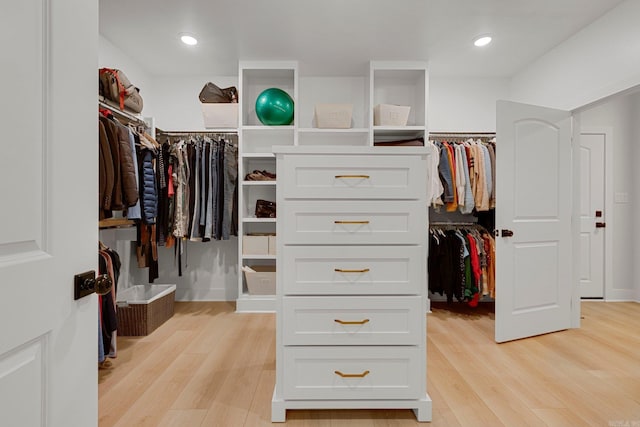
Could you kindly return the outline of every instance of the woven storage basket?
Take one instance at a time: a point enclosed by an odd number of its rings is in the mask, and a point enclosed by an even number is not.
[[[119,305],[116,310],[117,311],[118,327],[117,332],[119,336],[145,336],[150,334],[167,320],[173,316],[174,310],[175,290],[168,294],[147,304],[129,304],[123,306]]]

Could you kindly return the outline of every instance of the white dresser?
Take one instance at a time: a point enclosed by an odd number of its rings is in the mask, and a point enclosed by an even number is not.
[[[420,147],[391,147],[283,146],[274,148],[277,160],[277,210],[276,383],[272,403],[272,422],[285,422],[287,409],[309,409],[404,408],[413,409],[419,421],[431,421],[432,407],[426,388],[427,230],[426,150]]]

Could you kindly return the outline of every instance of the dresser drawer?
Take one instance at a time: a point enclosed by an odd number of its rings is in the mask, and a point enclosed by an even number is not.
[[[285,198],[305,198],[372,199],[380,198],[389,199],[418,199],[423,197],[424,185],[426,181],[426,161],[420,156],[343,155],[325,156],[305,156],[285,155],[282,169],[277,173],[287,178],[279,182],[279,189]]]
[[[294,246],[284,245],[279,256],[282,273],[282,292],[286,295],[412,295],[422,294],[426,275],[426,259],[423,246]]]
[[[282,302],[283,328],[283,345],[418,345],[423,335],[421,317],[425,316],[421,296],[412,296],[398,297],[394,296],[356,297],[284,297]]]
[[[403,201],[393,202],[376,200],[372,201],[322,200],[302,201],[294,200],[285,202],[285,206],[278,208],[279,215],[278,222],[282,221],[282,234],[284,244],[426,244],[427,225],[424,221],[426,206],[423,201]]]
[[[420,397],[421,385],[425,383],[424,362],[420,360],[420,349],[414,346],[386,347],[365,346],[355,347],[344,346],[340,347],[284,347],[284,384],[284,399],[416,399]]]

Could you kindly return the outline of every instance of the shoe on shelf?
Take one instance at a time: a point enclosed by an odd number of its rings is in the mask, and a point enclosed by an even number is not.
[[[270,179],[275,180],[276,178],[276,174],[268,172],[269,171],[264,170],[259,172],[262,172],[260,173],[266,176]]]
[[[254,170],[252,173],[250,173],[245,176],[245,180],[250,181],[264,181],[275,180],[276,175],[265,171]]]

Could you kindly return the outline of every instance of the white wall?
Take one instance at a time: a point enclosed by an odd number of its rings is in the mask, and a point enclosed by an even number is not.
[[[212,82],[222,88],[230,86],[238,86],[238,76],[212,76],[205,75],[201,76],[177,77],[166,78],[157,77],[153,79],[154,91],[148,95],[154,107],[153,113],[156,127],[165,130],[185,130],[190,131],[205,130],[202,115],[201,106],[198,96],[204,85],[208,82]]]
[[[637,167],[637,163],[640,158],[640,93],[633,96],[632,122],[634,126],[632,133],[633,142],[632,143],[633,149],[631,159],[633,166],[633,189],[631,193],[634,225],[633,241],[635,242],[633,255],[634,263],[634,272],[633,276],[634,280],[636,294],[635,295],[635,300],[640,303],[640,262],[636,261],[640,259],[640,245],[637,244],[640,242],[640,226],[637,219],[640,218],[640,168]]]
[[[638,129],[638,120],[634,118],[634,111],[639,101],[640,96],[620,96],[580,112],[581,128],[600,127],[610,127],[613,131],[613,193],[618,195],[618,202],[614,201],[613,214],[606,213],[607,225],[607,232],[613,233],[613,283],[607,283],[605,287],[605,300],[626,300],[635,299],[638,287],[636,275],[640,269],[637,264],[638,254],[635,243],[639,230],[633,208],[637,199],[638,184],[635,184],[640,174],[635,170],[633,159],[637,157],[638,145],[634,136]],[[629,203],[621,200],[620,195],[628,195]]]
[[[509,99],[509,79],[505,78],[443,77],[439,76],[430,77],[428,114],[429,132],[496,132],[496,101],[502,99]]]
[[[640,84],[640,26],[637,21],[640,16],[640,0],[627,0],[513,76],[510,89],[512,100],[568,110],[572,110]]]
[[[178,276],[177,259],[174,255],[174,249],[159,248],[159,279],[154,283],[169,283],[177,285],[176,294],[176,300],[185,301],[233,301],[237,299],[238,244],[235,236],[226,241],[194,242],[187,242],[182,258],[182,277]],[[138,270],[140,279],[145,280],[147,274],[146,270]]]
[[[99,48],[98,67],[114,68],[122,70],[133,85],[140,89],[140,93],[143,99],[143,107],[142,116],[154,116],[153,105],[151,98],[153,91],[152,77],[135,59],[130,57],[103,36],[99,35]]]

